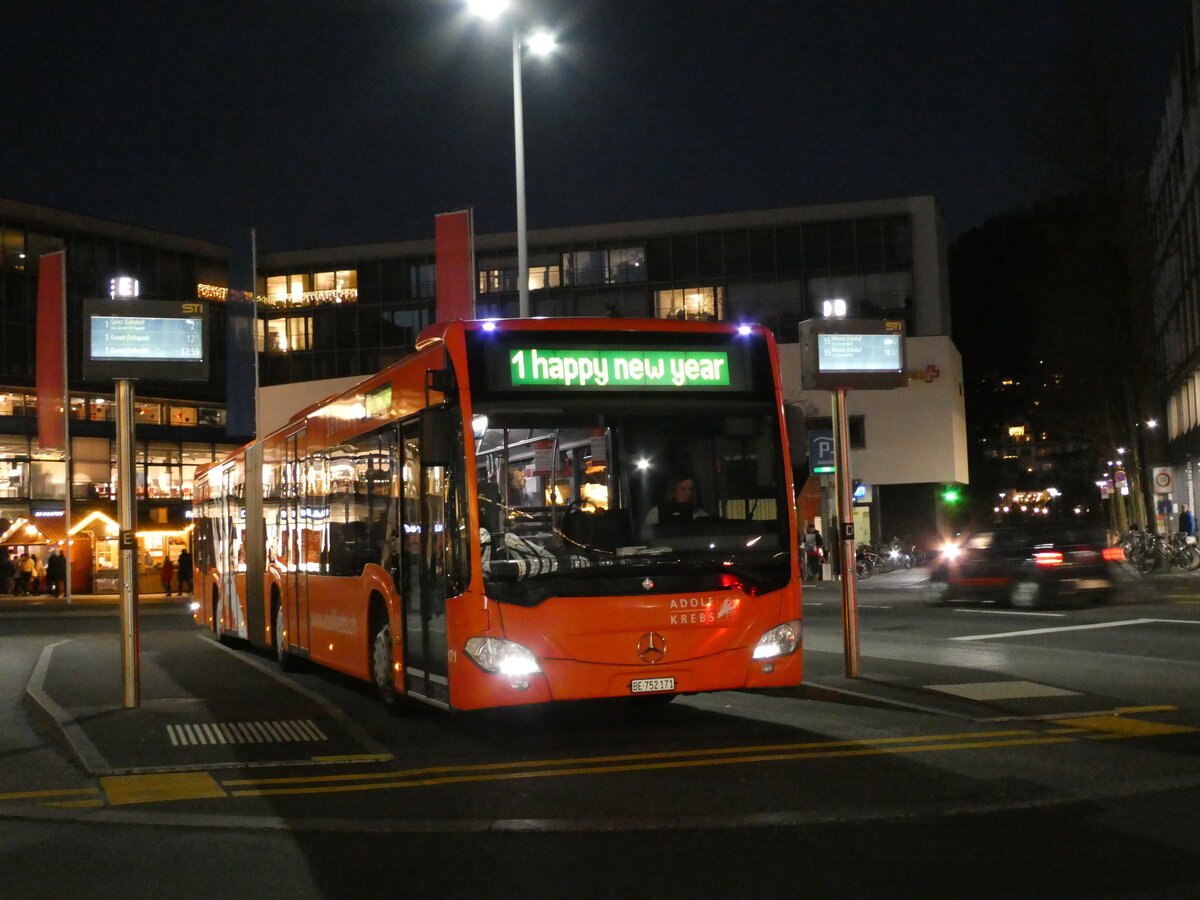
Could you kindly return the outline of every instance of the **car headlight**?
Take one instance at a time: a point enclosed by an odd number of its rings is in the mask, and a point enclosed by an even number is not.
[[[958,544],[948,541],[942,545],[941,552],[944,559],[948,561],[955,561],[961,554],[961,548]]]
[[[768,659],[788,655],[795,652],[800,647],[802,632],[802,620],[796,619],[777,626],[762,635],[759,640],[753,654],[753,659]]]
[[[485,672],[513,676],[519,676],[539,673],[541,669],[534,654],[527,647],[512,641],[490,637],[472,637],[466,643],[464,649],[469,658]]]

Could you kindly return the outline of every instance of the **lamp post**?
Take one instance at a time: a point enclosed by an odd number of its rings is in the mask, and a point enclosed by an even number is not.
[[[519,317],[525,318],[530,316],[529,276],[525,176],[522,82],[522,50],[525,46],[534,54],[540,56],[548,55],[555,48],[555,38],[548,32],[539,30],[530,34],[523,42],[519,24],[514,22],[512,30],[512,69],[517,232]],[[509,0],[467,0],[471,12],[486,19],[495,19],[507,9]]]

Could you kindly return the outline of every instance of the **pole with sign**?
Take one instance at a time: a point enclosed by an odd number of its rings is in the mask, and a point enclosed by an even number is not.
[[[140,705],[139,630],[137,586],[137,502],[134,449],[134,400],[133,381],[140,378],[160,381],[207,380],[209,368],[207,307],[199,302],[148,301],[139,299],[136,282],[127,278],[115,278],[110,297],[84,299],[84,348],[82,373],[85,380],[114,380],[116,405],[119,553],[123,703],[126,710]]]
[[[859,677],[859,651],[857,628],[854,533],[853,529],[849,458],[848,420],[846,408],[846,389],[840,388],[832,391],[834,435],[836,501],[839,555],[843,600],[843,627],[846,677]]]
[[[859,677],[859,654],[855,581],[855,558],[847,404],[848,389],[892,389],[906,384],[903,323],[896,321],[827,318],[799,323],[802,360],[801,380],[803,389],[825,389],[831,391],[833,411],[837,533],[843,602],[843,627],[846,677]]]
[[[138,621],[136,517],[136,483],[134,475],[133,442],[133,410],[134,396],[131,380],[119,379],[115,381],[117,413],[117,459],[120,593],[123,700],[124,709],[140,706],[139,625]]]

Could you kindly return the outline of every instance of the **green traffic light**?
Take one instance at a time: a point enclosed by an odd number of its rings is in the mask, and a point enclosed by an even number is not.
[[[958,501],[961,497],[959,489],[954,487],[950,487],[943,490],[942,499],[947,503],[953,503]]]

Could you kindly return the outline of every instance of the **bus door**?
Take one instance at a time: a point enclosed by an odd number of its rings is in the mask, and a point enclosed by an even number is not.
[[[286,438],[286,462],[290,475],[290,489],[286,500],[287,532],[287,563],[285,571],[287,593],[294,601],[286,608],[288,640],[290,647],[305,650],[309,649],[309,616],[307,592],[307,569],[306,562],[309,539],[307,531],[310,525],[306,500],[309,489],[306,462],[305,431],[302,430]]]
[[[445,704],[449,703],[446,616],[446,555],[447,546],[446,497],[448,489],[446,466],[421,466],[420,427],[414,422],[401,427],[403,451],[399,536],[402,542],[400,556],[400,588],[403,615],[405,692]]]

